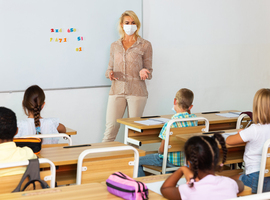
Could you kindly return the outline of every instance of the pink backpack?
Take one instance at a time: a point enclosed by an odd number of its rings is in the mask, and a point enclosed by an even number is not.
[[[120,172],[116,172],[109,176],[110,177],[106,180],[107,190],[111,193],[124,199],[129,200],[147,200],[148,198],[148,190],[147,186],[143,183],[139,181],[136,181],[128,176]]]

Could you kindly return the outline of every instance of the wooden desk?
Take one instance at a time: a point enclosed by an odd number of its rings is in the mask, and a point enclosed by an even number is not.
[[[66,134],[69,135],[76,135],[77,133],[78,132],[70,128],[66,127]]]
[[[92,146],[72,148],[54,147],[43,148],[38,156],[41,158],[46,158],[52,161],[58,168],[56,172],[56,180],[59,185],[67,184],[71,184],[76,182],[76,178],[77,164],[78,158],[81,152],[87,149],[100,148],[112,147],[121,146],[126,146],[125,144],[118,142],[107,142],[103,143],[94,143],[90,145]],[[123,174],[127,170],[125,166],[119,166],[118,162],[123,159],[129,159],[134,157],[134,152],[131,150],[127,151],[121,151],[101,153],[96,153],[90,154],[85,157],[84,161],[91,162],[91,166],[86,170],[90,170],[93,175],[91,175],[93,180],[90,182],[101,182],[100,178],[106,180],[110,174],[116,171],[123,169]],[[138,149],[139,155],[144,157],[145,151]],[[41,165],[41,167],[46,167],[48,166]]]
[[[127,144],[129,143],[138,146],[140,146],[144,144],[155,143],[161,142],[161,140],[158,136],[163,126],[163,124],[147,126],[142,124],[136,123],[133,121],[137,121],[146,120],[139,117],[135,118],[128,118],[118,119],[117,122],[125,125],[124,143]],[[210,124],[209,130],[211,131],[218,130],[235,129],[237,120],[238,117],[232,118],[230,118],[219,116],[213,113],[211,114],[206,114],[196,113],[194,114],[198,117],[204,117],[208,119]],[[170,119],[172,115],[162,115],[161,117]],[[221,113],[226,113],[230,111],[228,111],[221,111]],[[232,112],[238,112],[235,110],[229,110]],[[202,122],[199,122],[199,126]]]
[[[243,156],[245,148],[245,144],[244,143],[242,144],[232,146],[230,145],[226,145],[227,147],[228,152],[227,153],[227,159],[225,163],[226,164],[240,163],[243,162]],[[207,134],[207,135],[200,133],[194,133],[192,134],[183,134],[175,136],[180,140],[180,141],[185,142],[191,137],[196,136],[203,136],[201,135],[208,136],[206,135],[210,136],[214,134]],[[236,132],[239,130],[233,129],[229,130],[225,130],[226,133]],[[221,148],[220,145],[219,147]],[[221,156],[222,158],[222,153]]]
[[[0,195],[0,199],[11,200],[15,199],[22,200],[35,200],[37,199],[42,200],[46,200],[50,199],[59,200],[63,199],[64,200],[76,200],[80,199],[83,200],[87,199],[96,200],[118,200],[122,199],[114,195],[110,194],[105,186],[99,183],[88,183],[90,184],[77,185],[62,187],[51,189],[36,190],[16,193],[9,193]]]
[[[85,200],[83,199],[100,200],[118,200],[122,199],[118,197],[109,193],[105,185],[100,183],[90,183],[86,184],[61,187],[52,189],[48,189],[29,191],[22,192],[16,193],[8,193],[0,195],[0,199],[7,200],[11,200],[15,199],[22,200],[37,200],[35,199],[44,200],[50,199],[59,200],[76,200],[80,199]],[[165,180],[169,175],[165,174],[166,175],[152,176],[142,177],[135,179],[147,183]],[[165,198],[158,194],[150,190],[149,193],[149,200],[165,200]],[[251,194],[251,189],[245,186],[245,190],[239,194],[242,196]]]

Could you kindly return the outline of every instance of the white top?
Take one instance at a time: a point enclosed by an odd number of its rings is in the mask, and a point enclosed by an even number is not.
[[[18,132],[18,134],[14,136],[17,138],[27,135],[36,135],[36,130],[33,118],[28,118],[25,120],[21,120],[17,122]],[[57,118],[43,118],[41,119],[40,120],[40,124],[41,134],[53,134],[60,133],[57,131],[57,127],[59,126],[59,119]],[[57,144],[59,139],[57,138],[43,138],[43,140],[42,144]]]
[[[232,179],[227,177],[221,176],[208,175],[205,177],[198,182],[194,182],[194,186],[190,188],[187,184],[183,184],[179,186],[179,190],[180,194],[182,200],[199,200],[197,199],[206,200],[223,200],[231,198],[237,197],[237,193],[239,192],[237,182]]]
[[[260,125],[262,124],[252,124],[250,127],[240,132],[240,136],[244,142],[248,142],[247,143],[245,147],[244,157],[245,167],[245,173],[248,174],[260,171],[260,167],[262,151],[265,141],[269,139],[270,137],[270,124]]]

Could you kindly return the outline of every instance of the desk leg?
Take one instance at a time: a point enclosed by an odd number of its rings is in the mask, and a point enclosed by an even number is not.
[[[142,132],[142,129],[135,128],[127,125],[125,125],[124,141],[124,144],[128,144],[128,142],[137,146],[141,146],[141,142],[130,138],[128,138],[128,133],[129,129],[132,130],[136,131],[137,132]]]
[[[125,125],[125,129],[124,138],[124,144],[127,144],[128,132],[128,127],[129,126]]]

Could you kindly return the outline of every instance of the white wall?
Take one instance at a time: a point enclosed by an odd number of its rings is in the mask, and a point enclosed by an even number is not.
[[[185,87],[192,89],[195,95],[193,112],[230,109],[250,110],[253,97],[256,91],[262,87],[269,87],[270,65],[270,1],[264,0],[257,1],[249,0],[223,0],[219,1],[213,0],[192,0],[188,1],[184,0],[144,0],[143,9],[144,29],[144,37],[152,42],[154,53],[154,61],[153,66],[154,70],[153,79],[149,84],[150,97],[146,112],[167,113],[171,106],[173,96],[178,89]]]
[[[177,90],[183,87],[191,88],[195,94],[194,107],[193,112],[230,109],[251,110],[253,96],[258,89],[269,86],[270,69],[269,65],[270,61],[270,1],[264,0],[257,1],[249,0],[223,0],[219,1],[213,0],[165,0],[143,0],[143,36],[153,44],[153,79],[147,82],[149,95],[144,115],[170,114],[173,102],[173,98]],[[101,142],[105,128],[106,107],[109,88],[90,88],[81,89],[46,91],[46,105],[42,113],[42,117],[59,117],[63,124],[78,131],[78,135],[72,137],[75,144]],[[23,93],[0,93],[0,105],[11,108],[16,112],[19,119],[25,118],[21,106]],[[118,134],[117,141],[123,142],[123,126]]]

